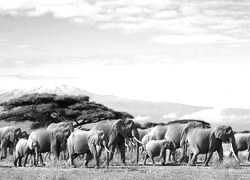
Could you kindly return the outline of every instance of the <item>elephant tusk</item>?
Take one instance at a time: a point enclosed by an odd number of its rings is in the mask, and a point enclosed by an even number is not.
[[[232,152],[235,159],[239,162],[240,162],[240,161],[236,155],[234,151],[232,143],[230,143],[231,145]]]
[[[135,146],[135,144],[131,141],[130,141],[133,146]]]
[[[105,146],[107,145],[104,145],[105,150],[109,153],[114,153],[112,151],[108,150],[109,149]]]
[[[126,147],[130,147],[129,146],[126,142],[125,145]]]
[[[135,137],[133,137],[137,142],[143,145],[144,144]]]

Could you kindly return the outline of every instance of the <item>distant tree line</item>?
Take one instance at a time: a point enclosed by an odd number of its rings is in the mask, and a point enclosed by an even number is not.
[[[45,127],[51,123],[55,122],[68,121],[75,121],[76,126],[78,126],[89,123],[92,123],[107,119],[120,119],[133,118],[133,116],[125,112],[115,111],[101,104],[94,102],[90,102],[88,96],[74,96],[68,95],[62,96],[54,94],[44,93],[36,93],[24,95],[18,98],[12,99],[6,102],[0,104],[0,106],[4,106],[4,113],[0,114],[0,120],[21,122],[24,121],[32,121],[31,129],[37,129],[35,128]]]
[[[157,126],[158,125],[164,126],[177,123],[180,124],[185,124],[189,122],[198,122],[202,123],[204,127],[209,128],[211,127],[210,123],[207,122],[202,120],[190,119],[182,119],[178,120],[175,120],[164,123],[163,122],[157,123],[151,122],[147,122],[142,125],[137,123],[137,127],[143,129],[145,129]]]

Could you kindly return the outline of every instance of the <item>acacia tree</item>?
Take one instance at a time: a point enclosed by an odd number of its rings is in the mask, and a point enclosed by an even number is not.
[[[55,122],[67,121],[71,120],[76,122],[76,127],[84,124],[96,122],[107,119],[120,119],[133,118],[133,116],[125,112],[121,112],[115,111],[103,105],[94,102],[90,102],[88,96],[60,96],[55,94],[41,93],[35,93],[33,94],[28,94],[8,101],[0,104],[0,106],[4,106],[4,112],[0,116],[0,120],[11,121],[31,121],[33,122],[31,126],[32,129],[48,126],[50,123]]]

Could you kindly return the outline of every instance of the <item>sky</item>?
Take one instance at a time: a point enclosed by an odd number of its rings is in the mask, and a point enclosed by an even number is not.
[[[244,0],[96,0],[0,0],[0,77],[1,85],[0,89],[26,87],[36,84],[43,85],[52,83],[65,84],[81,88],[93,93],[104,95],[113,95],[125,98],[149,101],[162,101],[210,107],[250,108],[249,84],[250,70],[250,0]]]

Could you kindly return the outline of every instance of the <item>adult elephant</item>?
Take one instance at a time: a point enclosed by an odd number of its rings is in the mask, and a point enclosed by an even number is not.
[[[70,134],[74,132],[74,128],[73,123],[72,121],[64,121],[66,122],[52,123],[46,128],[48,129],[63,128],[67,129],[71,132],[70,133],[67,138],[68,138]],[[64,160],[67,159],[68,155],[67,149],[65,146],[65,148],[62,152],[62,157]],[[50,158],[50,154],[48,152],[45,156],[45,159],[48,154]]]
[[[186,136],[185,144],[186,142],[193,154],[193,156],[191,160],[190,165],[195,165],[196,160],[198,155],[201,154],[207,154],[207,157],[204,163],[204,166],[208,166],[208,164],[212,156],[214,151],[217,151],[219,156],[219,161],[223,161],[223,153],[222,142],[227,143],[225,142],[230,141],[231,145],[232,148],[234,152],[237,152],[237,148],[236,145],[233,131],[231,127],[232,126],[219,126],[217,127],[208,129],[196,128],[189,130]],[[238,157],[234,153],[236,160],[239,161]]]
[[[60,128],[60,127],[69,129],[71,133],[75,131],[74,130],[73,122],[69,121],[65,121],[67,122],[52,123],[46,128],[49,129]]]
[[[43,167],[44,165],[41,153],[50,152],[52,152],[58,161],[59,159],[59,155],[62,150],[66,149],[67,136],[68,138],[70,134],[70,132],[68,129],[62,128],[55,128],[53,129],[39,129],[35,131],[34,131],[30,134],[29,139],[31,138],[37,140],[40,146],[40,154],[39,152],[40,162]]]
[[[248,150],[248,153],[247,160],[250,161],[250,133],[236,133],[234,136],[235,138],[237,150],[235,153],[237,156],[238,154],[239,151],[243,151]],[[231,156],[233,152],[232,153],[232,149],[231,148],[230,156]]]
[[[107,161],[107,166],[109,165],[109,161],[113,159],[113,155],[115,151],[116,147],[118,147],[120,151],[121,157],[121,162],[126,165],[125,160],[125,139],[134,138],[137,142],[137,150],[136,161],[138,165],[139,157],[139,147],[138,143],[140,143],[139,139],[138,141],[139,136],[137,128],[135,124],[132,120],[126,120],[126,121],[119,119],[120,120],[112,121],[106,121],[98,122],[92,129],[92,131],[99,130],[99,131],[103,131],[105,135],[105,144],[111,152],[110,155],[107,151]],[[97,146],[97,154],[100,158],[103,147],[99,146],[98,148]]]
[[[99,158],[97,155],[97,150],[98,146],[103,146],[109,152],[105,144],[105,135],[103,131],[95,130],[88,131],[80,130],[75,130],[69,137],[67,143],[69,155],[69,162],[70,166],[75,166],[73,161],[77,156],[87,154],[85,164],[86,168],[90,159],[91,160],[93,155],[93,157],[95,162],[95,167],[99,169]]]
[[[186,136],[185,135],[190,129],[198,127],[204,128],[204,127],[203,123],[199,122],[189,122],[186,124],[174,123],[169,125],[165,134],[164,139],[169,140],[167,141],[172,141],[174,146],[174,150],[180,148],[180,143],[182,136]],[[168,161],[171,161],[171,154],[173,158],[173,161],[175,161],[175,154],[173,150],[168,150],[170,151],[168,155]],[[181,162],[182,161],[184,157],[182,156],[179,161]]]
[[[1,160],[7,157],[7,148],[9,148],[9,154],[12,155],[13,155],[13,151],[17,142],[22,136],[22,132],[20,128],[19,127],[11,126],[8,126],[0,128],[0,140],[1,156]]]

